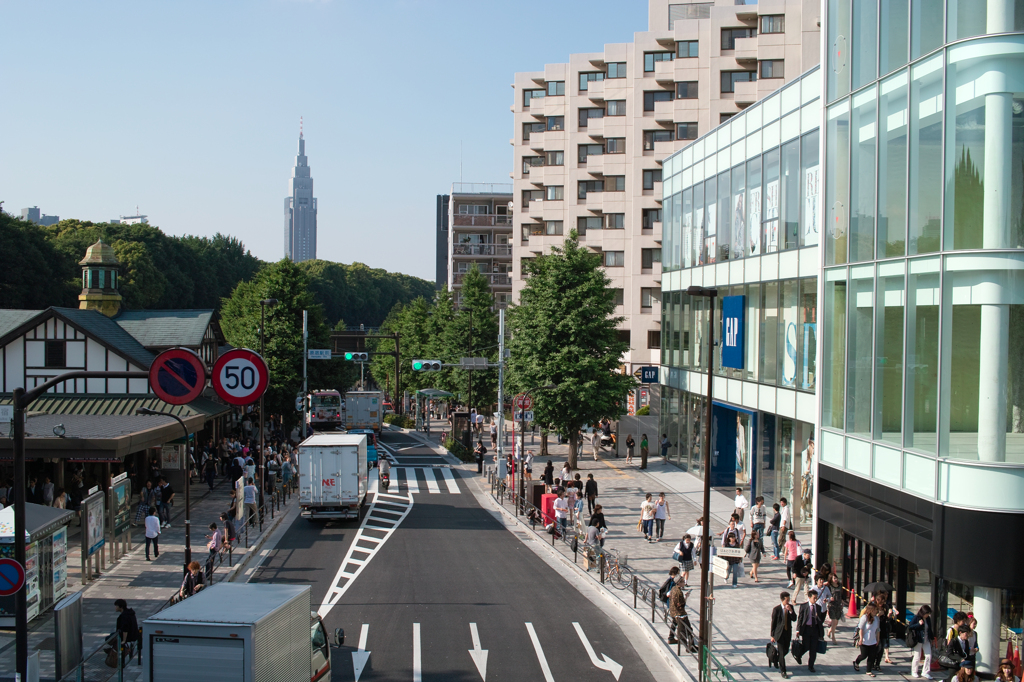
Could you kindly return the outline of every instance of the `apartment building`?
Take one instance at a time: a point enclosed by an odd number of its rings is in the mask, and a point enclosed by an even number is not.
[[[464,277],[474,263],[489,280],[495,303],[495,309],[504,308],[511,302],[512,290],[511,272],[512,266],[512,183],[460,183],[452,184],[450,195],[439,195],[438,206],[447,205],[447,283],[457,307]]]
[[[600,254],[613,287],[617,288],[623,338],[628,338],[631,350],[623,359],[627,372],[644,365],[659,364],[661,341],[662,160],[819,62],[819,3],[815,0],[764,0],[756,4],[739,4],[734,0],[686,3],[650,0],[648,31],[634,34],[634,42],[605,45],[602,52],[571,55],[568,63],[546,65],[543,71],[516,73],[514,87],[514,157],[515,237],[513,245],[513,292],[523,288],[522,262],[562,242],[571,229],[577,229],[582,243]]]

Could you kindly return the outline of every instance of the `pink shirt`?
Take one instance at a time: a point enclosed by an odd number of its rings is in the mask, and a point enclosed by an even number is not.
[[[800,550],[800,545],[798,541],[794,540],[790,540],[785,543],[785,545],[787,560],[795,560],[799,556]]]

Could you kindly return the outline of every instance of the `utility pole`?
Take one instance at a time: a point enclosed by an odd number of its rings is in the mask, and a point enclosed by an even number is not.
[[[496,462],[504,459],[503,437],[504,433],[503,398],[504,367],[505,361],[505,308],[499,309],[499,347],[498,370],[499,374],[497,399],[498,403],[497,434],[498,433]]]

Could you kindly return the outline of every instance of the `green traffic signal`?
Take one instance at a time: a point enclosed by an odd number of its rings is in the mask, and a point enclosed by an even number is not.
[[[350,362],[353,358],[353,353],[349,352],[345,352],[345,360]]]
[[[414,371],[421,371],[423,368],[423,362],[418,360],[412,362],[412,364]]]

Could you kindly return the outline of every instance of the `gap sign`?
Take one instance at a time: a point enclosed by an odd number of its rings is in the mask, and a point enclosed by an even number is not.
[[[744,369],[744,339],[745,295],[725,296],[722,300],[723,308],[723,325],[722,336],[723,340],[721,358],[722,366],[739,369]]]

